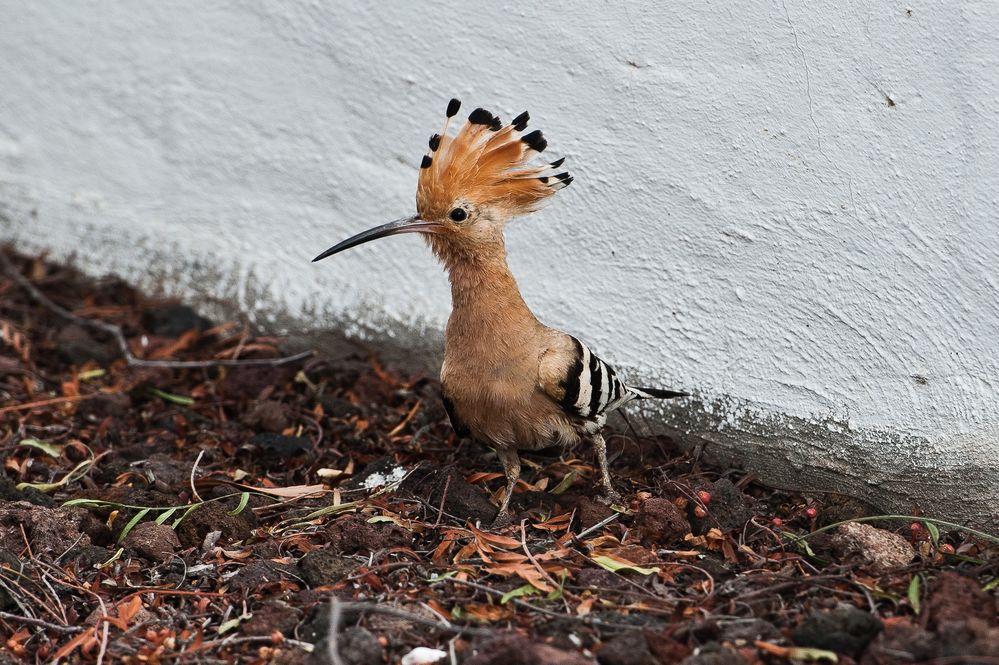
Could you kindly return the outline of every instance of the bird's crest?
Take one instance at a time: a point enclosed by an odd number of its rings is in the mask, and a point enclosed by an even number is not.
[[[530,116],[525,111],[505,126],[496,115],[477,107],[455,136],[447,135],[448,125],[460,108],[460,100],[452,99],[448,106],[443,130],[430,138],[428,151],[422,159],[417,192],[417,210],[423,219],[441,219],[459,201],[477,205],[495,205],[514,215],[531,212],[556,191],[569,185],[573,178],[566,172],[557,172],[565,158],[540,166],[529,166],[528,162],[547,147],[547,142],[539,130],[524,133]]]

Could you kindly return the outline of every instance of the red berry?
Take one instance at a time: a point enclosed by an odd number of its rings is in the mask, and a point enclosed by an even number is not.
[[[779,528],[783,526],[783,521],[782,519],[778,517],[774,517],[771,522],[773,526],[774,526]]]
[[[697,495],[698,499],[705,505],[707,505],[711,502],[712,496],[709,491],[703,490],[698,490]]]
[[[708,513],[703,507],[699,506],[695,506],[693,511],[695,516],[702,519],[706,517]]]
[[[810,505],[805,511],[806,516],[813,521],[817,516],[818,512],[816,508]]]

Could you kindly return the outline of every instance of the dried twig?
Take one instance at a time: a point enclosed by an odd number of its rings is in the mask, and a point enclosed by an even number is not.
[[[85,629],[75,626],[68,626],[52,623],[39,619],[17,614],[0,611],[0,620],[9,620],[58,632],[71,634],[83,631]]]
[[[342,615],[342,605],[334,595],[330,600],[330,609],[326,643],[327,654],[329,662],[333,665],[343,665],[339,650],[339,634]]]
[[[272,635],[250,635],[248,636],[232,636],[217,640],[202,642],[198,648],[194,649],[189,649],[187,653],[201,652],[211,649],[222,649],[244,644],[258,644],[265,645],[286,644],[301,649],[307,653],[312,653],[314,645],[308,642],[293,639],[282,636],[279,640]]]
[[[47,406],[64,403],[69,403],[81,401],[98,396],[101,393],[92,393],[92,394],[68,396],[39,400],[0,408],[0,415],[7,413],[25,410],[29,410],[38,407]]]
[[[191,361],[153,360],[138,358],[132,353],[121,326],[99,320],[83,318],[72,313],[54,302],[43,293],[26,277],[16,268],[4,252],[0,251],[0,268],[26,291],[36,302],[61,317],[87,327],[101,331],[112,336],[116,343],[122,356],[130,366],[141,367],[174,368],[205,368],[223,366],[278,366],[295,362],[313,356],[313,351],[307,351],[289,356],[271,359],[241,359],[232,360],[222,359]]]
[[[439,526],[444,514],[443,508],[445,503],[451,480],[452,477],[450,473],[446,477],[439,507],[437,508],[438,514],[437,519],[431,528],[431,529],[435,529]]]
[[[567,613],[571,611],[568,604],[567,597],[569,595],[562,585],[555,581],[547,571],[543,567],[531,551],[527,543],[526,526],[526,519],[520,522],[521,545],[524,552],[531,563],[547,582],[552,585],[553,589],[562,589],[562,600]]]
[[[620,513],[615,513],[577,534],[575,538],[581,539],[593,532],[598,530],[620,517]]]

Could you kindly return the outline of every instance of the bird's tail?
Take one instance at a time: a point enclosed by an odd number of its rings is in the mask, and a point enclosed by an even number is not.
[[[647,399],[651,398],[658,399],[670,399],[680,397],[687,397],[691,394],[684,392],[658,389],[654,388],[641,388],[631,387],[631,391],[635,393],[640,399]]]

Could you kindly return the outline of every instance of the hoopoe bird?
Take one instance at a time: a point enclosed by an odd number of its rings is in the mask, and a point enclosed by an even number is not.
[[[608,413],[634,400],[687,396],[684,392],[628,386],[613,369],[575,337],[542,324],[527,306],[507,265],[503,230],[511,218],[533,212],[548,198],[574,181],[568,172],[560,171],[564,158],[536,167],[529,162],[547,148],[547,141],[538,129],[524,134],[530,117],[526,111],[505,125],[490,112],[477,107],[454,136],[447,134],[450,121],[459,111],[460,101],[451,99],[442,132],[431,137],[420,167],[416,199],[417,214],[364,231],[331,247],[312,260],[318,261],[371,240],[404,233],[420,232],[448,273],[452,296],[452,311],[446,326],[444,358],[440,376],[443,402],[457,436],[473,438],[494,447],[504,468],[506,485],[496,524],[510,521],[509,503],[520,474],[519,451],[590,441],[597,455],[605,498],[613,503],[622,499],[611,483],[603,430]]]

